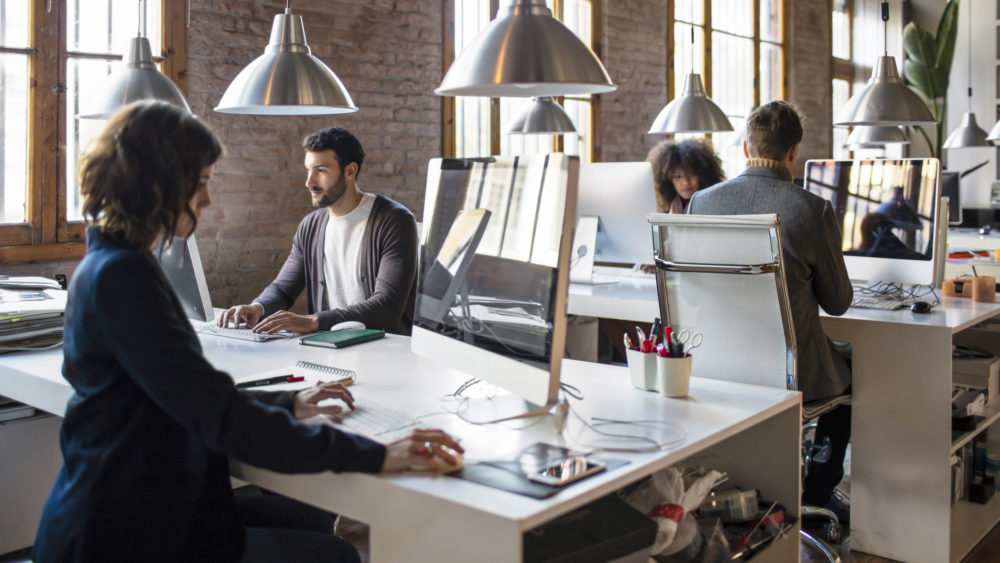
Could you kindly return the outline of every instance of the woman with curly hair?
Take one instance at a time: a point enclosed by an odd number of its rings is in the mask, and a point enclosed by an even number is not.
[[[724,180],[725,176],[721,167],[721,161],[708,142],[695,139],[678,142],[668,140],[657,144],[649,153],[646,159],[653,167],[657,204],[659,212],[685,213],[688,202],[696,191],[709,187]]]

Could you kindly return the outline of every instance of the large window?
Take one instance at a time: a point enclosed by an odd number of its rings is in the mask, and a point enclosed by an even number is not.
[[[675,0],[673,19],[673,74],[668,93],[671,99],[681,94],[685,76],[691,72],[701,73],[708,96],[726,113],[737,132],[713,135],[712,141],[721,159],[727,177],[733,177],[743,169],[745,161],[740,142],[740,132],[746,117],[754,106],[784,97],[783,0]]]
[[[102,129],[104,121],[75,119],[88,97],[121,58],[130,41],[141,30],[149,39],[159,68],[178,83],[184,64],[184,0],[147,0],[144,6],[136,0],[0,0],[0,183],[0,263],[9,263],[78,257],[82,255],[83,228],[80,199],[74,175],[79,151]]]
[[[469,157],[499,154],[512,155],[543,153],[557,151],[579,155],[584,162],[592,159],[594,101],[590,95],[558,98],[577,128],[579,135],[509,135],[504,132],[506,124],[532,101],[525,98],[487,98],[469,97],[445,98],[444,141],[443,151],[446,156]],[[446,3],[447,32],[445,40],[446,66],[493,19],[500,4],[499,0],[451,0]],[[576,33],[586,45],[594,49],[595,24],[598,20],[599,3],[592,0],[548,0],[547,4],[555,17]]]

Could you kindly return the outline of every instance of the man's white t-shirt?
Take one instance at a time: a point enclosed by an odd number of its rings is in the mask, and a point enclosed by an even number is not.
[[[365,299],[361,278],[359,258],[365,230],[375,199],[373,194],[365,193],[357,207],[346,215],[339,217],[330,216],[325,231],[323,253],[323,265],[329,310],[344,308],[359,303]]]

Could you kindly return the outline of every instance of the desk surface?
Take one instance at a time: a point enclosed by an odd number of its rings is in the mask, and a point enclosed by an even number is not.
[[[202,335],[206,355],[214,365],[238,377],[289,366],[300,359],[355,370],[359,378],[351,391],[426,418],[429,426],[440,427],[458,436],[466,449],[466,462],[502,459],[537,441],[546,441],[586,452],[608,442],[585,428],[576,415],[588,419],[593,416],[631,420],[670,421],[649,434],[661,441],[684,437],[674,445],[654,453],[616,453],[608,455],[629,460],[629,465],[587,479],[546,500],[537,500],[445,476],[405,474],[390,477],[359,474],[282,475],[234,462],[233,475],[372,524],[373,557],[393,559],[392,546],[385,543],[404,545],[417,539],[398,536],[417,533],[377,522],[404,521],[408,512],[417,520],[430,513],[447,515],[450,522],[467,522],[468,529],[494,529],[504,541],[663,468],[727,440],[742,431],[779,415],[797,421],[799,395],[788,391],[693,378],[688,399],[670,399],[631,387],[626,369],[566,360],[563,380],[580,388],[586,399],[572,402],[573,412],[566,433],[556,434],[547,418],[533,425],[523,421],[481,426],[466,424],[447,411],[455,409],[455,401],[444,397],[469,377],[411,353],[409,338],[390,335],[386,339],[340,350],[300,346],[296,340],[255,343]],[[61,378],[61,350],[12,354],[0,357],[0,393],[61,415],[73,389]],[[507,554],[521,547],[518,539],[513,547],[497,539],[493,548]],[[796,504],[797,489],[778,495],[786,506]],[[614,431],[628,434],[639,431],[622,425]],[[392,510],[384,503],[372,499],[393,498]],[[791,472],[797,471],[795,462],[790,462]],[[485,553],[492,546],[478,546]]]

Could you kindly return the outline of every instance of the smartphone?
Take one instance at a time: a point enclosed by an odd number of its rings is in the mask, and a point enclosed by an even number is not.
[[[605,470],[606,467],[604,463],[581,456],[573,456],[540,468],[527,474],[528,480],[554,486],[563,486]]]

